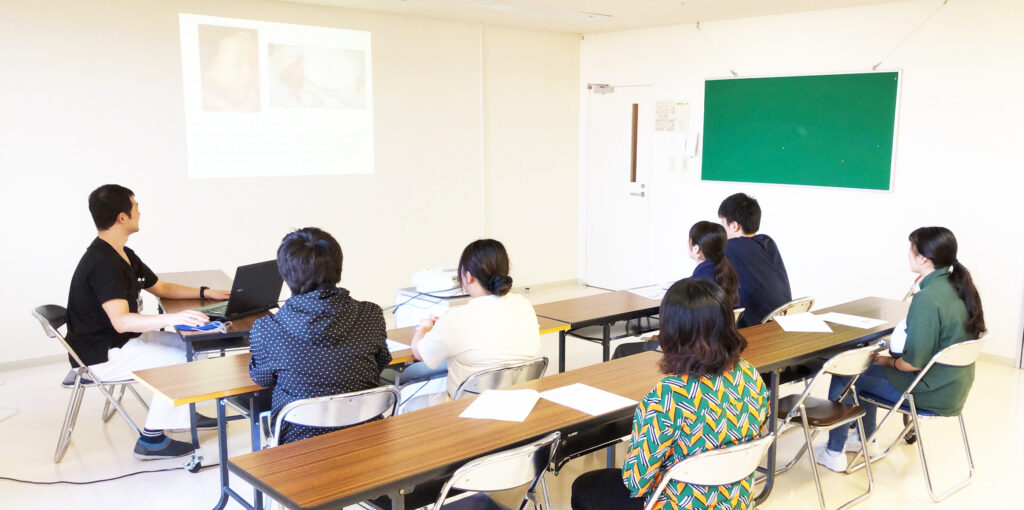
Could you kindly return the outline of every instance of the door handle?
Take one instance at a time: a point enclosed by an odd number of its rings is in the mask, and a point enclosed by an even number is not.
[[[633,192],[629,193],[630,196],[634,196],[645,197],[645,192],[641,191],[642,192]]]

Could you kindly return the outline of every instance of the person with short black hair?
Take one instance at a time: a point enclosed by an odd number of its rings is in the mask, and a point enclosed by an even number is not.
[[[735,306],[746,309],[738,324],[740,328],[758,324],[773,310],[792,300],[792,295],[787,270],[775,241],[767,235],[758,233],[761,220],[761,210],[756,199],[742,193],[737,193],[724,199],[718,210],[718,215],[728,238],[724,254],[739,276],[739,302]]]
[[[462,252],[457,271],[461,287],[472,299],[464,305],[452,308],[444,316],[422,320],[411,343],[415,357],[434,369],[447,359],[448,372],[446,392],[426,395],[410,400],[404,409],[412,410],[443,402],[454,396],[460,384],[470,375],[483,368],[499,363],[527,361],[540,357],[540,338],[537,318],[533,307],[525,297],[511,293],[512,279],[509,275],[509,258],[504,246],[497,240],[484,239],[471,242]]]
[[[987,331],[980,296],[968,269],[957,259],[958,244],[953,233],[945,227],[922,227],[909,234],[910,245],[908,255],[910,269],[920,276],[920,289],[912,298],[906,321],[906,339],[902,355],[876,356],[873,365],[856,380],[855,389],[895,402],[938,351],[957,343],[978,338]],[[953,416],[961,411],[973,383],[975,368],[973,364],[965,367],[934,365],[914,389],[913,394],[916,407],[945,416]],[[827,444],[815,448],[817,462],[834,471],[845,472],[848,462],[845,452],[861,450],[861,437],[849,437],[847,426],[830,430]],[[865,409],[864,434],[870,438],[876,430],[877,407],[861,399],[859,405]],[[837,401],[850,380],[845,377],[832,377],[828,398]],[[868,443],[868,455],[873,457],[879,454],[876,439]]]
[[[571,507],[575,510],[619,510],[642,509],[670,468],[688,457],[704,451],[730,446],[760,437],[768,414],[769,394],[755,367],[739,357],[748,344],[737,330],[728,296],[716,283],[704,279],[688,278],[674,283],[663,297],[659,311],[661,328],[657,339],[663,352],[659,367],[665,376],[637,406],[622,468],[592,471],[577,478],[572,485]],[[744,480],[720,486],[700,486],[671,481],[652,508],[746,508],[752,497],[753,479],[752,475]]]
[[[251,357],[249,372],[254,382],[272,391],[272,421],[286,404],[302,399],[342,394],[377,387],[381,372],[392,360],[386,344],[386,328],[382,308],[371,302],[354,300],[346,289],[340,287],[343,257],[340,245],[328,232],[308,226],[285,235],[277,251],[278,270],[293,294],[276,314],[257,319],[250,332]],[[280,439],[281,445],[338,430],[283,423]]]
[[[88,206],[98,234],[80,260],[71,281],[68,302],[68,344],[83,362],[101,379],[130,379],[132,371],[186,362],[186,348],[179,335],[172,331],[158,331],[178,325],[199,326],[209,321],[203,313],[191,310],[170,314],[143,315],[139,293],[143,289],[158,297],[175,299],[192,298],[228,299],[229,291],[188,287],[160,280],[131,248],[126,246],[129,237],[139,230],[140,214],[138,204],[131,189],[109,183],[96,189],[89,195]],[[179,457],[193,453],[192,444],[167,438],[164,429],[181,429],[190,427],[188,406],[173,407],[165,398],[152,398],[144,427],[134,449],[134,456],[144,460]],[[199,424],[202,428],[216,427],[215,420],[201,416]]]

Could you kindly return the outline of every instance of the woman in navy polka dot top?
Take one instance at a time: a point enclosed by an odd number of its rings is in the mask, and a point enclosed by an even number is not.
[[[283,239],[277,254],[279,271],[293,294],[276,314],[256,320],[250,332],[250,348],[252,355],[249,371],[254,382],[272,390],[273,420],[285,405],[297,400],[369,389],[377,386],[381,371],[390,363],[391,357],[386,345],[385,322],[381,308],[373,303],[354,300],[347,290],[339,287],[342,263],[341,247],[333,237],[320,229],[309,227],[288,234]],[[332,428],[316,428],[284,423],[280,443],[292,442],[336,430]]]

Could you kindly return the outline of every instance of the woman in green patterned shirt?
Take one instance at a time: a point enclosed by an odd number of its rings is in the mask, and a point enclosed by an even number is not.
[[[731,305],[720,287],[713,282],[699,279],[686,279],[676,282],[666,293],[660,306],[661,328],[658,340],[664,354],[659,366],[665,376],[640,403],[636,410],[626,458],[621,470],[609,469],[586,473],[573,482],[571,507],[575,510],[613,509],[618,510],[641,509],[668,470],[686,457],[705,451],[740,443],[759,437],[768,411],[768,391],[754,367],[739,357],[748,344],[737,330]],[[654,509],[704,509],[739,510],[748,508],[753,482],[752,477],[724,486],[702,486],[671,482],[655,504]]]

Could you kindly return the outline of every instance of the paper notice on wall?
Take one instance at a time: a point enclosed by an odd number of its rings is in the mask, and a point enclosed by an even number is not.
[[[689,131],[690,111],[689,101],[672,100],[668,101],[656,101],[655,132],[666,132],[685,133]]]

